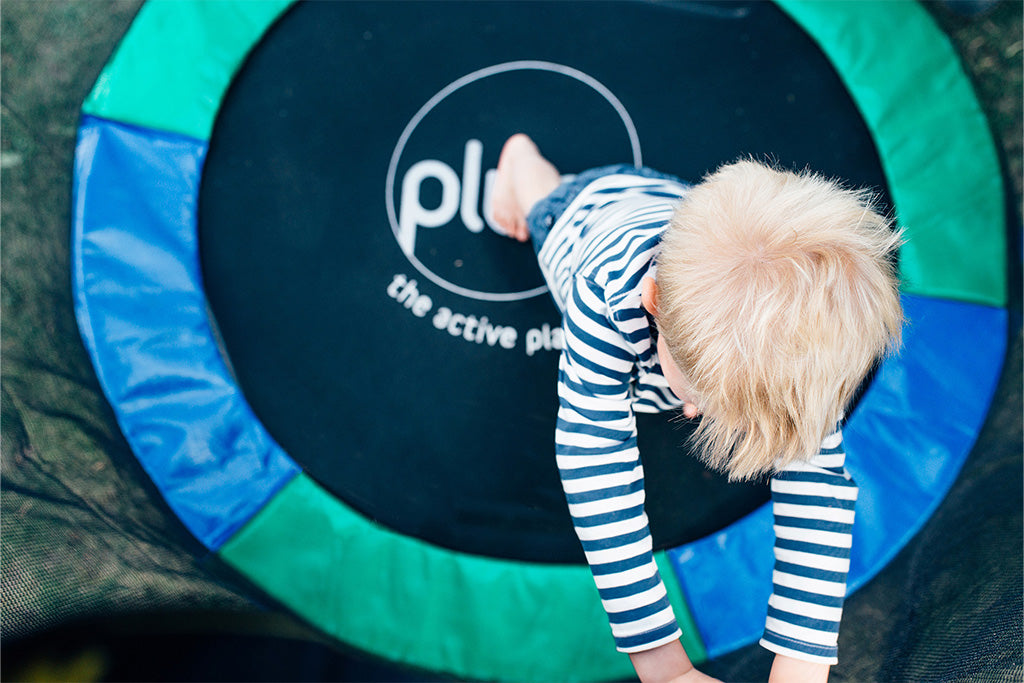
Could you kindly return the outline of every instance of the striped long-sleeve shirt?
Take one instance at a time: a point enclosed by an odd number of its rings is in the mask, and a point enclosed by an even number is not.
[[[559,364],[559,407],[556,432],[556,457],[571,516],[591,568],[619,650],[629,653],[649,649],[677,639],[681,635],[655,562],[644,504],[644,478],[637,442],[635,412],[656,412],[680,407],[661,370],[640,298],[640,280],[651,274],[660,239],[676,203],[685,195],[687,186],[669,180],[619,174],[603,176],[587,185],[558,216],[538,256],[553,297],[563,312],[564,347]],[[818,457],[777,474],[771,483],[776,535],[774,583],[762,645],[771,650],[814,661],[836,662],[836,642],[848,567],[854,501],[858,490],[844,470],[840,435],[829,437]]]

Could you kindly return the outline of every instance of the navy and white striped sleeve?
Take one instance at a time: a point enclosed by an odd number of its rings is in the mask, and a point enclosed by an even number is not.
[[[565,343],[559,366],[559,406],[556,436],[557,463],[573,522],[590,566],[619,651],[634,652],[650,649],[679,638],[681,634],[655,562],[646,513],[643,472],[638,452],[635,419],[630,403],[629,384],[636,359],[609,321],[601,289],[588,280],[577,275],[568,298],[564,325]]]
[[[821,452],[808,462],[791,465],[773,477],[771,487],[775,534],[773,592],[769,600],[765,631],[760,643],[775,653],[818,663],[833,664],[837,663],[837,641],[849,567],[855,504],[858,488],[844,468],[845,455],[839,431],[823,441]]]

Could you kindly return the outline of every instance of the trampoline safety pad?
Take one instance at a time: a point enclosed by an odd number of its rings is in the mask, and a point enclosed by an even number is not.
[[[204,544],[290,609],[332,637],[391,660],[465,677],[496,680],[609,680],[631,675],[629,660],[615,651],[606,617],[570,525],[552,456],[560,325],[530,249],[495,234],[485,208],[501,142],[514,131],[529,132],[566,175],[611,162],[643,164],[692,180],[743,154],[766,156],[874,188],[908,233],[899,258],[908,323],[902,355],[884,362],[845,426],[848,468],[860,487],[849,590],[855,590],[876,574],[928,519],[955,479],[985,417],[1006,350],[1005,191],[986,122],[951,47],[923,10],[911,2],[644,3],[318,3],[152,0],[145,5],[84,104],[76,154],[72,245],[76,315],[101,383],[134,452],[183,524]],[[656,554],[691,657],[699,663],[757,640],[772,582],[771,515],[764,486],[731,486],[679,450],[688,430],[664,416],[643,416],[639,424]],[[643,42],[622,43],[624,28]]]

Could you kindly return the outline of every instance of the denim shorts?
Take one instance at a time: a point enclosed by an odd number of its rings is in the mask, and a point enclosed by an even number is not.
[[[684,184],[687,184],[677,177],[645,167],[637,167],[627,164],[617,164],[587,170],[564,182],[545,198],[539,201],[531,210],[527,217],[527,223],[535,251],[539,253],[552,227],[568,206],[587,185],[604,176],[620,174],[662,179]]]

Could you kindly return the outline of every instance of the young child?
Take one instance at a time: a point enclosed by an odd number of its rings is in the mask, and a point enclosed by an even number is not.
[[[502,150],[492,195],[492,216],[507,234],[523,242],[532,238],[545,279],[563,315],[564,346],[559,365],[556,458],[571,513],[620,651],[628,652],[641,681],[713,680],[695,670],[679,641],[680,632],[653,559],[634,414],[681,408],[687,418],[702,416],[694,438],[705,462],[739,480],[770,474],[776,537],[773,584],[762,645],[775,653],[772,681],[826,680],[833,664],[849,563],[856,486],[846,472],[839,423],[858,386],[879,358],[899,345],[902,315],[892,257],[901,240],[885,218],[872,210],[867,194],[846,190],[818,175],[777,170],[749,160],[726,165],[694,186],[649,169],[620,166],[589,170],[566,182],[526,135],[511,136]]]

